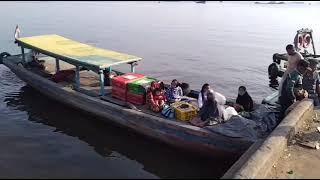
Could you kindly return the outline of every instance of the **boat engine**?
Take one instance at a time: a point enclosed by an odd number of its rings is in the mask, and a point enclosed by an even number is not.
[[[269,86],[276,89],[279,85],[279,83],[277,79],[278,77],[282,77],[284,70],[281,68],[280,67],[281,60],[283,60],[287,61],[287,58],[285,54],[281,54],[275,53],[273,56],[273,63],[270,64],[268,68],[268,75],[270,80],[269,82]]]
[[[279,83],[277,79],[279,73],[279,69],[280,69],[278,64],[274,62],[275,63],[270,64],[268,68],[269,80],[270,78],[269,84],[270,82],[269,86],[273,88],[275,88],[279,86]]]

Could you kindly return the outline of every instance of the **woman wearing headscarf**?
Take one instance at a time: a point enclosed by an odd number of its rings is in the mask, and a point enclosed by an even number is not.
[[[253,101],[251,97],[246,90],[246,87],[242,86],[240,86],[238,90],[238,96],[236,100],[236,102],[239,106],[240,104],[241,109],[245,111],[249,112],[253,110]]]
[[[201,109],[204,103],[207,99],[207,93],[209,92],[210,88],[209,84],[207,83],[205,83],[202,87],[198,97],[198,105],[199,109]]]

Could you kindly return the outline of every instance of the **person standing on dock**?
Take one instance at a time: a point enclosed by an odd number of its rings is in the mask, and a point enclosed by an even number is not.
[[[300,60],[297,65],[297,68],[292,72],[287,74],[287,75],[284,80],[283,85],[283,86],[279,95],[279,102],[281,106],[281,110],[280,114],[281,118],[284,117],[284,114],[287,108],[293,104],[297,99],[295,98],[297,98],[295,94],[296,90],[301,89],[302,89],[302,77],[303,75],[306,71],[309,66],[309,62],[305,60]],[[307,97],[307,93],[303,96]]]
[[[288,44],[286,47],[288,63],[286,70],[283,75],[281,81],[279,85],[279,94],[280,94],[282,87],[284,81],[288,74],[289,74],[295,70],[299,61],[303,59],[304,59],[302,55],[293,48],[295,47],[291,44]]]
[[[320,104],[319,100],[320,88],[319,89],[320,80],[319,73],[315,70],[317,70],[318,60],[314,59],[310,59],[309,61],[310,65],[310,70],[307,70],[305,74],[303,76],[302,83],[303,89],[307,91],[308,93],[308,98],[313,99],[314,103],[314,106],[319,106]]]

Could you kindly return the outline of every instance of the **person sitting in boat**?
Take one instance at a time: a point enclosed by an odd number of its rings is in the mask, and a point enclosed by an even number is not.
[[[44,64],[45,62],[44,60],[40,60],[38,59],[38,55],[39,53],[33,50],[32,49],[30,53],[31,59],[30,57],[31,61],[27,63],[29,64],[27,65],[30,65],[32,67],[36,67],[41,69],[44,70],[45,68]]]
[[[287,75],[283,83],[283,86],[280,92],[279,97],[279,102],[281,106],[280,118],[283,118],[285,114],[286,109],[290,106],[297,100],[296,93],[297,91],[302,89],[302,76],[306,71],[309,66],[309,62],[305,60],[300,60],[298,63],[297,68],[292,72]],[[307,91],[304,95],[306,97],[308,97]]]
[[[201,109],[203,105],[203,104],[207,99],[207,93],[209,92],[210,88],[209,84],[207,83],[203,84],[203,85],[200,92],[198,96],[198,108]]]
[[[211,90],[210,92],[207,92],[207,99],[204,103],[198,114],[198,116],[194,118],[190,121],[191,124],[199,127],[203,127],[207,125],[211,119],[221,119],[222,117],[221,113],[219,112],[218,103],[215,99],[215,95],[214,95]]]
[[[147,104],[152,111],[155,112],[159,112],[161,111],[166,100],[165,94],[163,88],[163,83],[161,82],[153,81],[147,91]],[[164,103],[162,103],[162,100],[164,100]]]
[[[183,92],[183,96],[187,96],[191,91],[190,89],[190,85],[188,83],[184,83],[184,82],[180,84],[180,88],[181,87]]]
[[[284,81],[288,74],[289,74],[295,70],[299,61],[303,59],[304,59],[302,55],[293,48],[295,47],[291,44],[289,44],[286,46],[287,56],[288,62],[286,70],[283,75],[280,83],[279,84],[279,95],[281,91],[282,87]]]
[[[153,100],[156,106],[159,110],[157,110],[157,112],[161,111],[166,101],[166,97],[165,96],[160,88],[156,88],[154,91],[153,98]]]
[[[215,97],[216,102],[217,102],[220,115],[221,118],[222,116],[223,121],[227,121],[228,120],[234,115],[238,115],[238,114],[234,107],[226,105],[226,97],[220,93],[211,89],[210,88],[209,92],[213,93]]]
[[[221,112],[225,111],[224,110],[224,106],[226,103],[226,97],[220,93],[211,89],[210,85],[207,83],[205,83],[202,87],[198,97],[198,108],[201,109],[203,105],[207,98],[206,96],[208,95],[205,95],[209,92],[213,93],[218,104]]]
[[[57,83],[70,80],[73,80],[75,75],[75,70],[71,69],[67,69],[65,70],[61,70],[55,73],[51,78],[51,80]]]
[[[171,85],[167,90],[165,93],[166,93],[166,97],[169,103],[174,103],[172,102],[180,101],[183,95],[183,93],[182,89],[179,85],[179,82],[175,79],[173,81],[172,79]]]
[[[236,105],[235,109],[239,112],[241,111],[245,111],[249,112],[253,110],[253,101],[251,97],[246,90],[246,87],[242,86],[240,86],[238,90],[238,95],[236,101]],[[240,106],[237,106],[238,105]]]
[[[314,103],[314,106],[319,106],[320,104],[319,100],[320,90],[319,86],[320,80],[319,73],[315,70],[317,70],[318,60],[314,59],[310,59],[309,61],[310,65],[310,69],[307,70],[302,79],[302,88],[308,92],[308,98],[313,99]]]

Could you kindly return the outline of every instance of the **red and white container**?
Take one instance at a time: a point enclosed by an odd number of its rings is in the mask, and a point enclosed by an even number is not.
[[[130,93],[132,92],[127,91],[127,101],[133,104],[140,105],[144,105],[146,101],[145,99],[145,95],[141,95]]]
[[[114,97],[123,101],[126,101],[126,95],[127,91],[126,89],[122,89],[117,87],[112,87],[112,92],[111,90],[112,94],[112,97]]]
[[[145,76],[141,74],[132,73],[128,73],[126,74],[112,78],[112,87],[117,87],[123,89],[127,89],[127,85],[128,83],[142,78],[145,77]]]
[[[126,73],[126,74],[112,78],[112,97],[118,98],[119,99],[125,101],[127,100],[127,85],[128,83],[142,78],[146,76],[145,75],[134,73]]]

